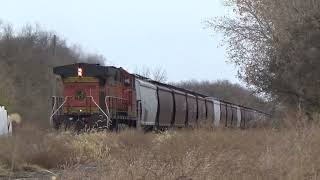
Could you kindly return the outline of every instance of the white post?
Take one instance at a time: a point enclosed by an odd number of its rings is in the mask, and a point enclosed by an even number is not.
[[[8,135],[11,131],[11,124],[8,119],[7,112],[5,109],[5,107],[1,106],[0,109],[0,135]]]
[[[239,107],[237,107],[237,127],[240,128],[241,126],[241,108]]]
[[[215,127],[219,127],[220,126],[221,114],[220,116],[221,110],[220,105],[220,101],[216,100],[213,100],[214,104],[214,118],[215,116],[214,121],[214,125]]]

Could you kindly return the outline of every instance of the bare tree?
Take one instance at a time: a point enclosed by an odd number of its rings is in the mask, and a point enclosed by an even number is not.
[[[145,66],[143,66],[140,68],[136,67],[134,71],[136,75],[137,74],[148,78],[151,78],[151,69]]]
[[[153,79],[160,82],[166,82],[167,80],[167,72],[165,71],[166,70],[160,67],[156,67],[158,68],[153,69],[152,74]]]
[[[136,68],[135,73],[140,75],[151,79],[157,81],[162,82],[166,82],[167,80],[167,74],[166,70],[161,67],[157,67],[152,69],[153,68],[150,68],[143,66],[140,70]]]
[[[229,59],[240,67],[239,76],[250,85],[254,86],[257,92],[266,92],[276,99],[291,107],[302,107],[307,112],[314,112],[320,110],[320,64],[319,60],[320,56],[320,1],[309,0],[225,0],[225,4],[233,10],[234,14],[229,17],[222,17],[213,19],[208,21],[208,25],[217,31],[223,33],[228,52]]]

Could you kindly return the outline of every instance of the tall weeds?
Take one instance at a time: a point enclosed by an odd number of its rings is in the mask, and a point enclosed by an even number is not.
[[[17,145],[14,157],[14,171],[30,170],[30,166],[36,166],[40,168],[54,170],[61,178],[68,179],[196,179],[317,179],[320,171],[319,165],[320,161],[320,129],[317,125],[312,127],[305,127],[276,130],[271,128],[263,129],[238,130],[222,129],[205,129],[169,131],[160,134],[150,133],[145,134],[135,130],[130,130],[119,133],[102,132],[98,133],[80,134],[35,131],[26,130],[17,134],[16,138],[4,138],[0,140],[0,172],[10,171],[13,145]]]

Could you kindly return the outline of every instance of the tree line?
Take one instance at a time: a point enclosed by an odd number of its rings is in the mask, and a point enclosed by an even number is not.
[[[320,112],[320,14],[320,1],[314,0],[225,0],[225,5],[233,11],[229,16],[221,17],[217,17],[207,21],[207,25],[216,31],[224,35],[223,43],[227,48],[230,61],[239,66],[239,77],[243,80],[250,86],[254,88],[256,93],[263,93],[269,96],[269,98],[294,111],[300,111],[306,114],[309,119]]]

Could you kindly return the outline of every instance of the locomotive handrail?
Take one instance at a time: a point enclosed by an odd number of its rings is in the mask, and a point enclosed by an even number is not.
[[[111,121],[110,123],[111,119],[110,116],[106,114],[103,110],[95,101],[93,97],[94,96],[86,96],[90,98],[91,98],[93,103],[99,108],[102,113],[106,116],[107,120],[107,125],[108,129],[111,124]]]
[[[106,96],[105,99],[105,103],[107,112],[110,117],[111,117],[108,104],[107,101],[108,96]]]
[[[110,116],[111,118],[109,109],[106,99],[107,101],[107,95],[105,98],[105,103],[107,112],[109,116],[109,118]]]
[[[72,97],[70,96],[66,96],[64,102],[60,105],[58,109],[53,112],[50,117],[50,123],[52,121],[52,117],[61,109],[66,102],[67,102],[68,98]],[[53,98],[58,98],[56,96]]]
[[[109,107],[107,101],[108,98],[112,98],[122,100],[128,101],[129,100],[124,98],[113,96],[105,96],[105,100],[106,108],[108,114],[111,118]]]

